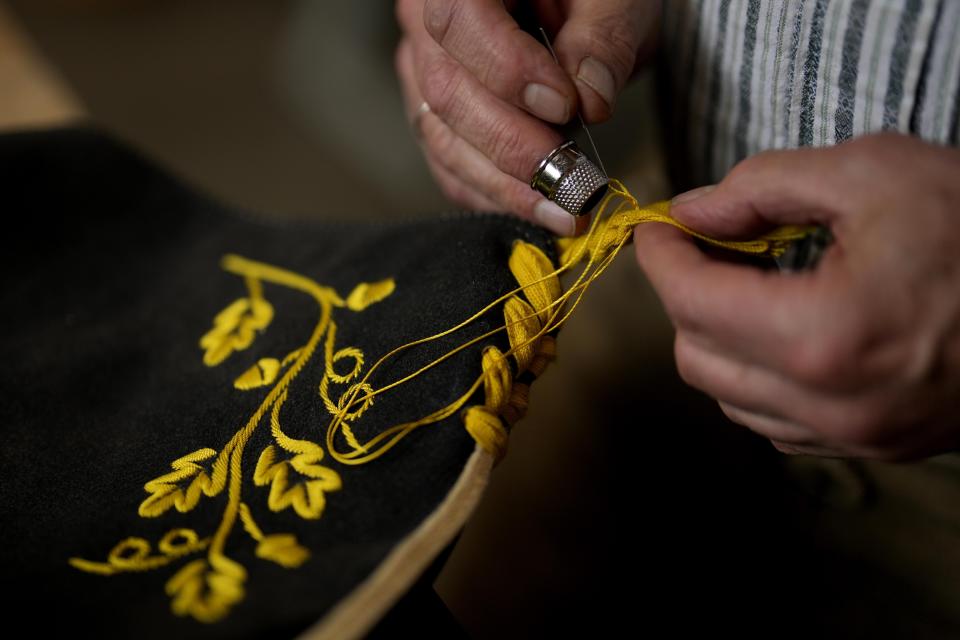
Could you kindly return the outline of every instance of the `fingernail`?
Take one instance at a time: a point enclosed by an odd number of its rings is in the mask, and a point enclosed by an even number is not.
[[[716,185],[706,185],[691,190],[678,195],[672,199],[671,204],[674,206],[691,202],[709,193],[715,189]]]
[[[616,85],[614,77],[612,73],[606,65],[594,58],[588,56],[582,60],[578,68],[577,78],[589,86],[595,91],[607,102],[608,106],[612,109],[614,105],[616,97]]]
[[[569,104],[565,97],[550,87],[536,83],[531,83],[524,88],[523,99],[528,109],[536,116],[547,121],[559,124],[567,122],[569,118]]]
[[[570,236],[574,234],[576,225],[574,216],[567,212],[551,201],[544,199],[534,206],[534,217],[537,223],[546,228],[561,236]]]

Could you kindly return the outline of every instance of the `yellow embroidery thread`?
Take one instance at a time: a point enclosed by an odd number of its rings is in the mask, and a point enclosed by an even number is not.
[[[157,544],[162,556],[150,555],[151,548],[149,542],[141,538],[128,538],[122,541],[111,550],[105,563],[88,561],[78,558],[70,558],[69,563],[77,569],[102,575],[113,575],[118,573],[134,571],[146,571],[161,567],[188,554],[205,549],[209,542],[208,538],[201,540],[193,530],[182,528],[169,531]]]
[[[521,287],[502,296],[466,320],[448,330],[398,347],[381,358],[368,370],[328,426],[326,444],[332,457],[343,464],[357,465],[369,462],[384,454],[413,430],[439,421],[460,410],[480,387],[484,388],[485,404],[469,407],[462,414],[466,429],[479,445],[499,459],[504,455],[508,433],[501,418],[511,423],[521,418],[526,409],[529,386],[516,384],[513,377],[528,371],[538,376],[555,353],[555,343],[550,335],[563,324],[579,303],[586,290],[631,239],[633,230],[639,224],[654,222],[669,224],[712,245],[748,254],[773,257],[781,255],[791,243],[810,233],[809,227],[782,227],[753,240],[731,241],[714,239],[687,227],[669,215],[670,203],[666,201],[642,207],[619,181],[612,180],[609,191],[601,203],[587,233],[578,238],[558,240],[559,269],[534,245],[517,241],[510,257],[510,268]],[[364,407],[376,396],[399,386],[442,362],[456,353],[493,335],[502,329],[507,332],[510,349],[502,353],[494,347],[486,347],[481,362],[482,373],[473,385],[457,400],[423,418],[391,427],[365,443],[360,443],[349,429],[346,418],[357,406]],[[451,334],[468,325],[500,303],[504,303],[505,325],[466,342],[405,377],[376,389],[370,387],[368,380],[375,370],[400,352]],[[582,262],[586,263],[573,285],[563,292],[558,277]],[[336,445],[337,434],[343,434],[350,451],[339,451]],[[517,373],[511,373],[507,356],[513,356]]]
[[[499,459],[505,454],[508,437],[507,427],[525,415],[530,385],[517,381],[522,374],[538,377],[557,353],[552,333],[567,320],[592,282],[601,275],[632,236],[634,226],[651,221],[670,224],[713,245],[758,255],[779,255],[789,243],[806,235],[808,228],[786,227],[751,241],[737,242],[714,240],[689,229],[669,216],[669,202],[641,207],[618,181],[614,181],[586,235],[558,241],[559,269],[537,246],[519,241],[513,247],[508,266],[520,286],[446,331],[398,347],[377,360],[361,377],[365,354],[356,347],[335,348],[336,326],[331,319],[333,307],[360,311],[394,292],[393,280],[360,284],[343,300],[333,290],[295,273],[235,256],[224,257],[223,268],[245,279],[249,295],[233,302],[214,318],[214,327],[199,340],[207,366],[217,366],[233,353],[250,347],[256,332],[266,330],[273,317],[273,308],[263,295],[263,281],[308,293],[319,304],[320,317],[307,343],[282,359],[262,358],[233,382],[236,389],[249,390],[276,382],[256,412],[221,450],[202,448],[171,462],[171,471],[146,483],[147,498],[139,506],[142,517],[159,517],[172,507],[184,513],[196,507],[202,496],[215,497],[227,488],[227,504],[219,526],[210,538],[201,539],[191,529],[173,529],[159,542],[160,555],[151,555],[149,542],[141,538],[126,538],[112,549],[105,563],[72,557],[70,564],[80,570],[103,575],[154,569],[197,551],[207,551],[207,556],[184,565],[166,584],[173,612],[205,622],[220,620],[244,596],[245,568],[224,554],[224,545],[238,517],[249,536],[257,543],[256,556],[290,568],[299,566],[310,557],[292,534],[264,534],[241,499],[242,457],[250,436],[269,411],[272,441],[260,454],[252,477],[257,486],[270,486],[267,505],[274,512],[290,507],[305,520],[322,516],[327,493],[341,489],[341,477],[332,469],[319,464],[325,452],[318,443],[290,438],[281,429],[280,414],[291,383],[310,360],[324,337],[324,375],[317,390],[332,419],[326,431],[326,452],[343,465],[360,465],[379,458],[413,430],[442,420],[460,411],[466,430],[480,446]],[[350,427],[373,405],[375,396],[396,388],[474,344],[484,341],[503,329],[510,345],[505,353],[491,345],[482,350],[481,375],[460,398],[422,418],[390,427],[362,444]],[[473,338],[403,378],[374,389],[369,381],[373,373],[398,353],[452,334],[503,303],[504,325]],[[565,292],[558,277],[583,261],[586,265]],[[484,404],[465,406],[482,386]],[[333,385],[348,385],[336,400],[330,392]],[[338,435],[349,449],[337,449]],[[284,451],[293,457],[281,459]]]
[[[335,329],[332,313],[334,307],[359,311],[389,296],[396,288],[392,279],[358,285],[344,300],[333,290],[299,274],[230,254],[221,262],[224,269],[245,279],[249,295],[233,302],[214,318],[213,328],[199,340],[207,366],[217,366],[233,353],[250,347],[257,332],[265,330],[273,318],[273,308],[263,295],[263,282],[283,286],[308,294],[319,306],[319,318],[307,342],[280,361],[272,358],[262,359],[238,378],[233,386],[244,391],[274,384],[254,414],[220,451],[204,447],[171,462],[171,471],[144,484],[148,495],[139,508],[140,517],[159,517],[172,508],[185,513],[196,507],[203,496],[214,498],[226,489],[227,499],[221,521],[211,537],[201,539],[190,529],[174,529],[159,542],[160,555],[151,555],[149,542],[141,538],[127,538],[114,547],[104,563],[71,557],[70,564],[79,570],[102,575],[156,569],[195,552],[206,551],[206,557],[186,564],[165,584],[173,613],[210,623],[222,619],[244,596],[245,568],[225,555],[225,543],[239,517],[256,546],[256,556],[290,568],[300,566],[310,555],[291,534],[264,534],[241,499],[242,463],[245,447],[255,429],[269,412],[272,441],[260,454],[252,479],[257,486],[270,486],[267,504],[273,512],[291,507],[302,518],[317,519],[323,514],[326,493],[341,489],[340,475],[319,463],[325,453],[319,444],[291,438],[281,430],[280,414],[291,384],[311,359],[326,335],[326,365],[323,389],[329,389],[328,377],[337,384],[357,376],[364,360],[361,350],[352,347],[333,352]],[[347,375],[335,373],[332,363],[349,357],[355,360],[354,371]],[[360,416],[356,409],[348,415]]]

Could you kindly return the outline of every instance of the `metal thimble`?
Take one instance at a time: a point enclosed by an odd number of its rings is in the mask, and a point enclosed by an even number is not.
[[[538,167],[531,181],[531,187],[536,190],[568,212],[576,216],[588,213],[606,193],[609,181],[606,175],[580,151],[574,141],[568,140],[548,154]]]

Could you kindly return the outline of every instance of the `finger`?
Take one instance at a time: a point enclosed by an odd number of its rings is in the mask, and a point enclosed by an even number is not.
[[[857,457],[838,449],[826,447],[799,445],[771,440],[771,444],[780,452],[789,455],[807,455],[828,458],[844,458]]]
[[[413,70],[413,50],[409,38],[404,38],[398,46],[395,58],[396,70],[400,81],[406,111],[415,135],[420,143],[426,147],[422,121],[429,115],[429,109],[423,109],[423,101],[416,83]],[[429,169],[444,193],[451,201],[466,208],[478,211],[502,211],[503,207],[474,187],[466,183],[457,175],[434,158],[430,152],[426,150],[426,157]]]
[[[794,442],[811,442],[817,437],[815,432],[798,421],[798,417],[804,414],[803,407],[819,400],[809,392],[773,373],[751,364],[740,362],[732,358],[714,353],[684,332],[678,332],[675,342],[674,349],[678,373],[685,382],[718,400],[722,407],[730,406],[737,415],[727,414],[734,422],[751,426],[739,418],[745,416],[764,417],[763,423],[782,430],[776,432],[758,431],[767,437]]]
[[[634,0],[588,0],[571,3],[567,20],[555,38],[554,47],[564,68],[574,79],[579,97],[581,113],[587,122],[599,122],[609,119],[613,112],[617,97],[633,74],[639,60],[647,57],[652,50],[654,26],[659,22],[659,3]]]
[[[522,30],[500,0],[427,0],[423,10],[423,21],[427,32],[451,57],[480,81],[485,88],[501,99],[551,123],[560,124],[567,122],[576,110],[577,92],[566,73],[554,60],[544,45]]]
[[[421,120],[424,144],[428,148],[431,158],[474,190],[484,194],[489,194],[489,198],[498,205],[496,210],[513,212],[523,218],[545,227],[562,236],[574,235],[577,229],[574,217],[524,184],[498,170],[488,159],[432,113],[426,113]]]
[[[396,72],[400,82],[401,91],[408,120],[418,140],[422,140],[421,119],[429,109],[421,94],[417,85],[414,69],[414,53],[413,46],[409,37],[404,37],[397,46],[394,59]]]
[[[434,42],[424,39],[414,41],[416,79],[421,93],[433,112],[461,137],[487,157],[500,171],[528,184],[541,160],[562,142],[562,136],[547,125],[491,94],[476,79]]]
[[[464,208],[475,211],[492,212],[502,212],[502,207],[466,183],[428,155],[427,160],[428,167],[446,197],[454,203]]]
[[[860,457],[877,457],[883,450],[893,450],[885,441],[884,418],[890,410],[875,392],[848,395],[827,393],[811,389],[760,367],[738,361],[734,358],[714,352],[683,333],[678,333],[675,349],[678,371],[686,382],[718,400],[728,417],[771,439],[798,445],[828,447]]]
[[[547,200],[524,184],[498,170],[489,160],[429,111],[421,111],[419,105],[423,104],[414,76],[413,45],[406,38],[397,49],[397,70],[404,93],[408,111],[416,114],[414,123],[420,140],[427,151],[428,164],[447,196],[457,203],[468,207],[491,211],[511,211],[524,218],[545,227],[562,236],[574,235],[580,231],[573,216]]]
[[[746,427],[755,433],[769,439],[794,446],[818,446],[819,442],[815,434],[799,425],[790,421],[744,409],[728,403],[720,402],[719,405],[724,414],[733,422]]]
[[[842,274],[828,273],[798,274],[786,277],[749,266],[732,264],[708,258],[683,232],[662,224],[649,223],[638,226],[634,233],[637,259],[662,301],[669,316],[678,330],[689,332],[718,352],[736,354],[739,359],[804,381],[835,377],[829,367],[851,348],[844,337],[855,329],[847,329],[849,311],[843,309],[844,299],[833,291],[844,287]]]
[[[827,149],[806,149],[766,152],[747,159],[737,165],[715,189],[682,195],[675,199],[671,212],[677,219],[705,234],[723,238],[745,237],[768,229],[773,225],[822,223],[833,226],[843,211],[851,209],[850,172],[854,170],[850,161],[851,149],[838,148]]]

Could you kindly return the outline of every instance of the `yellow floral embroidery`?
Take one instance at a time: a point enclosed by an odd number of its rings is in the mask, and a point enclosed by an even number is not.
[[[214,327],[200,339],[200,347],[205,349],[204,363],[209,366],[217,366],[234,352],[248,348],[254,340],[255,331],[266,330],[273,317],[273,306],[263,298],[262,287],[258,279],[247,278],[249,297],[236,300],[214,318]]]
[[[141,517],[156,517],[161,515],[173,506],[180,512],[190,511],[198,502],[202,493],[211,497],[217,495],[224,487],[226,476],[225,458],[219,459],[212,477],[198,462],[203,462],[216,455],[216,450],[204,448],[182,457],[171,463],[172,472],[146,482],[145,489],[151,495],[141,503],[138,512]],[[186,490],[180,488],[180,482],[190,480]]]
[[[294,535],[282,534],[264,535],[254,521],[246,504],[241,504],[239,513],[245,529],[259,543],[255,551],[258,557],[275,562],[287,568],[297,568],[310,557],[310,551],[299,545]]]
[[[248,390],[268,385],[274,382],[281,369],[281,362],[274,358],[262,358],[255,364],[237,378],[234,383],[234,387],[241,390]]]
[[[173,529],[163,536],[158,546],[162,555],[151,555],[151,548],[149,542],[142,538],[127,538],[116,545],[109,553],[106,563],[93,562],[77,558],[70,559],[70,564],[76,568],[85,571],[102,575],[111,575],[124,572],[149,570],[163,566],[183,556],[205,548],[210,540],[201,540],[192,529]]]
[[[346,307],[354,311],[361,311],[367,307],[388,297],[394,290],[395,284],[392,278],[374,283],[362,283],[356,286],[346,299]]]
[[[268,505],[271,510],[280,511],[291,506],[304,519],[316,519],[321,516],[325,505],[325,493],[341,489],[340,475],[330,468],[317,464],[323,458],[323,449],[313,442],[293,439],[285,435],[280,428],[279,412],[287,396],[285,391],[273,407],[271,418],[272,431],[275,441],[285,450],[296,455],[288,460],[277,461],[277,447],[269,445],[262,451],[254,473],[254,482],[259,486],[270,485]],[[302,482],[290,481],[291,476],[309,478]]]
[[[246,391],[273,385],[250,419],[219,451],[205,446],[172,461],[168,472],[145,483],[147,495],[137,511],[142,518],[160,517],[172,508],[184,513],[198,507],[203,497],[214,498],[227,493],[221,521],[210,537],[201,539],[192,529],[172,529],[158,544],[159,554],[152,554],[150,542],[133,536],[120,542],[109,552],[106,563],[71,557],[70,564],[81,571],[103,575],[152,570],[199,551],[207,555],[186,564],[165,583],[173,613],[209,623],[222,619],[244,598],[247,569],[225,555],[225,544],[239,519],[250,538],[257,543],[256,556],[288,568],[299,567],[311,554],[289,533],[265,534],[254,521],[250,510],[241,499],[244,451],[253,433],[269,413],[273,443],[263,448],[253,473],[254,484],[270,487],[266,505],[274,512],[291,507],[303,519],[321,518],[326,502],[326,493],[340,490],[342,483],[338,472],[320,464],[325,452],[318,443],[291,438],[282,431],[280,416],[291,384],[313,357],[325,336],[325,372],[320,384],[322,400],[334,416],[346,408],[348,417],[356,418],[372,403],[372,398],[356,401],[356,408],[344,398],[369,389],[369,385],[352,385],[333,403],[329,396],[330,384],[347,384],[359,375],[365,356],[356,346],[335,350],[336,326],[332,319],[333,308],[346,308],[358,312],[388,297],[396,289],[392,279],[357,285],[345,300],[334,291],[302,275],[230,254],[221,262],[225,270],[245,279],[249,296],[234,301],[214,318],[213,326],[200,340],[205,365],[213,367],[252,345],[257,333],[267,329],[275,311],[264,295],[264,283],[291,288],[309,295],[318,305],[318,319],[307,342],[280,360],[264,357],[233,381],[235,388]],[[353,367],[346,373],[335,371],[334,364],[352,359]]]
[[[184,616],[189,615],[201,622],[216,622],[229,613],[230,608],[244,597],[243,583],[246,576],[245,570],[238,564],[223,556],[218,556],[217,562],[200,559],[190,562],[167,581],[165,591],[171,598],[171,610],[177,615]]]

